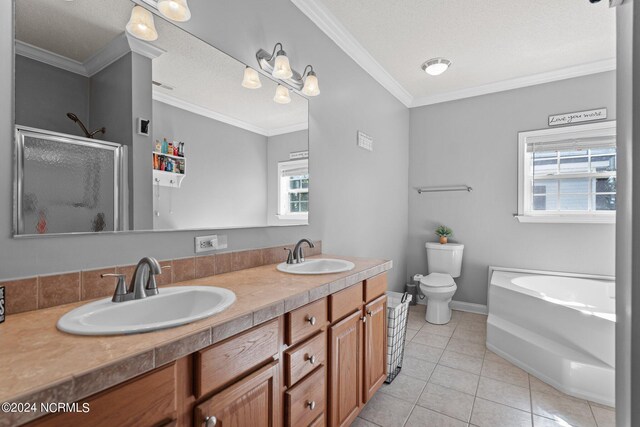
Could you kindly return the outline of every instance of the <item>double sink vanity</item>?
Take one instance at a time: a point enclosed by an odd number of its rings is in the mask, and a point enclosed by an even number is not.
[[[0,425],[65,426],[69,425],[212,426],[220,425],[315,426],[348,426],[386,378],[386,271],[392,267],[389,261],[319,256],[295,263],[270,264],[156,288],[157,294],[116,303],[110,298],[87,303],[78,303],[13,315],[4,326],[0,340],[0,373],[3,383],[0,400],[25,403],[78,402],[79,411],[48,414],[35,412],[1,414]],[[154,285],[153,274],[145,275],[146,287]],[[135,292],[135,277],[128,292]],[[90,411],[81,412],[86,402]]]

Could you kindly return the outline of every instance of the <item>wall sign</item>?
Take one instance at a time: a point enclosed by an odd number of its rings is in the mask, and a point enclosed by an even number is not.
[[[299,151],[297,152],[292,152],[289,154],[289,158],[290,160],[297,159],[304,159],[308,158],[308,151]]]
[[[572,124],[592,121],[603,120],[607,118],[607,108],[600,108],[602,109],[597,109],[578,112],[555,115],[549,116],[548,123],[549,126],[555,126]]]

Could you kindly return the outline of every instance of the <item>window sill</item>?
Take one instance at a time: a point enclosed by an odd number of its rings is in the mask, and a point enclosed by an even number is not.
[[[597,216],[589,215],[548,215],[550,216],[542,215],[515,215],[514,217],[521,223],[565,223],[588,224],[615,224],[616,220],[614,215],[595,215]]]

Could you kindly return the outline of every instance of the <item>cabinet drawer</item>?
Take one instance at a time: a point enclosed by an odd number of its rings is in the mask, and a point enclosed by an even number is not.
[[[326,364],[326,332],[323,331],[316,336],[300,344],[294,348],[287,350],[284,355],[285,365],[285,374],[287,387],[291,387],[301,379],[319,366]]]
[[[29,424],[30,427],[64,427],[73,425],[98,427],[123,426],[139,426],[162,425],[168,423],[176,417],[176,372],[175,363],[166,366],[90,397],[81,401],[80,405],[82,409],[82,403],[88,402],[90,406],[90,411],[86,413],[62,413],[50,415]]]
[[[309,427],[325,427],[326,425],[325,415],[323,412],[319,417],[310,424]]]
[[[326,394],[325,379],[325,369],[323,365],[312,374],[294,387],[288,390],[285,394],[287,413],[287,425],[295,427],[302,426],[308,426],[325,411]]]
[[[278,343],[279,321],[275,319],[206,349],[198,351],[195,355],[195,375],[194,384],[196,397],[200,397],[220,387],[242,375],[253,370],[254,368],[271,359],[278,353]]]
[[[363,283],[361,282],[329,296],[329,311],[330,313],[329,318],[331,323],[335,322],[348,315],[360,307],[363,303]]]
[[[287,323],[286,345],[292,345],[313,334],[325,326],[327,322],[327,303],[326,298],[314,302],[306,305],[291,312],[286,314]]]
[[[370,302],[376,298],[382,295],[386,292],[387,288],[387,276],[385,272],[381,274],[365,280],[364,284],[364,288],[365,302]]]

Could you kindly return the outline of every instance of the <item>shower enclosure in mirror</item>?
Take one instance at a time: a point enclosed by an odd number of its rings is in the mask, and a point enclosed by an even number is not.
[[[149,42],[137,39],[124,31],[135,3],[125,0],[87,0],[72,2],[56,0],[15,0],[15,114],[16,136],[15,235],[26,235],[121,231],[207,229],[275,226],[307,224],[309,211],[308,100],[291,89],[289,104],[273,102],[278,83],[260,71],[261,87],[251,89],[241,86],[245,65],[155,14],[156,40]],[[198,14],[198,5],[209,0],[190,0],[191,14]],[[155,12],[146,1],[144,6]]]

